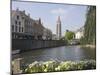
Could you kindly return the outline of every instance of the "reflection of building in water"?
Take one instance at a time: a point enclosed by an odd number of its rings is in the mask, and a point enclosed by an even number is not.
[[[57,24],[56,29],[56,33],[58,41],[61,37],[61,23],[60,16],[58,16]]]
[[[42,38],[44,33],[45,29],[48,30],[48,34],[49,32],[48,36],[47,34],[48,38],[51,38],[51,34],[52,32],[48,29],[45,28],[41,22],[41,18],[40,18],[37,20],[32,19],[30,16],[30,14],[26,15],[25,10],[23,11],[21,11],[19,9],[13,10],[12,9],[11,22],[11,28],[13,33],[15,33],[17,34],[13,34],[12,37],[13,38],[27,38],[40,39],[44,39]],[[20,34],[25,34],[23,36]],[[16,35],[19,34],[21,35]],[[23,37],[20,37],[21,36]]]

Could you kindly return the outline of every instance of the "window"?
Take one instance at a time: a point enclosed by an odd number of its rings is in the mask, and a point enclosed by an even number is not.
[[[21,31],[21,27],[19,27],[19,33]]]
[[[15,19],[15,25],[17,25],[17,21]]]
[[[19,22],[19,25],[21,25],[21,22]]]
[[[19,16],[17,14],[17,20],[19,20]]]
[[[16,33],[18,29],[16,25],[15,30]]]
[[[24,16],[22,16],[22,19],[24,19]]]
[[[23,26],[22,28],[22,33],[23,31]]]

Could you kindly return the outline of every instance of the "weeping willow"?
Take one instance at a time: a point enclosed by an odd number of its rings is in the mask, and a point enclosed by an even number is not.
[[[82,43],[87,44],[95,44],[96,38],[96,6],[88,6],[86,17],[86,21],[84,27],[84,38],[81,39]]]

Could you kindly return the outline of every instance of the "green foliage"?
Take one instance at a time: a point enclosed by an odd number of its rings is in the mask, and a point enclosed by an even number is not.
[[[65,33],[65,39],[68,40],[72,40],[74,35],[74,32],[69,31]]]
[[[94,6],[89,6],[87,11],[86,20],[84,27],[84,38],[81,39],[82,43],[89,44],[95,44],[96,36],[96,7]]]
[[[69,71],[73,70],[71,71],[76,70],[81,70],[94,69],[96,68],[96,64],[95,60],[88,60],[84,61],[76,61],[78,62],[67,61],[61,62],[53,61],[39,62],[34,62],[27,67],[24,72],[26,73],[30,73],[43,72],[48,72],[61,71]]]

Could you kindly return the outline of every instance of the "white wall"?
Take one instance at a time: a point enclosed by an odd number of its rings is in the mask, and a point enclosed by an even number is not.
[[[75,35],[75,39],[81,39],[82,36],[83,38],[83,32],[76,32]]]

